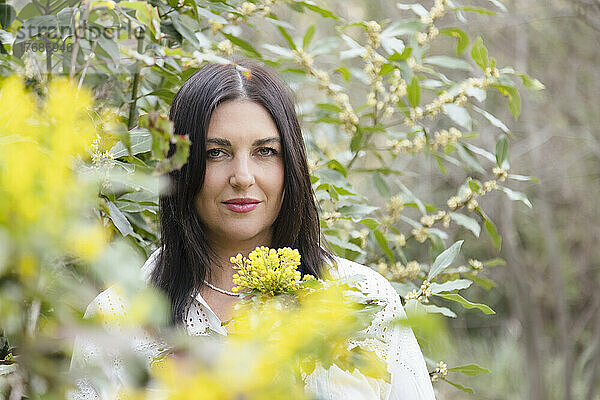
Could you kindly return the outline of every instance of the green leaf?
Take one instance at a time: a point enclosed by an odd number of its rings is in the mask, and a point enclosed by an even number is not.
[[[472,128],[472,120],[467,110],[463,107],[453,103],[451,103],[442,105],[443,112],[453,121],[466,129],[470,131]]]
[[[135,128],[129,131],[129,135],[130,147],[132,155],[134,155],[147,152],[151,150],[153,141],[152,136],[148,130],[143,128]],[[125,145],[120,140],[109,151],[113,158],[117,158],[125,156],[129,154]]]
[[[514,201],[520,201],[530,208],[532,208],[532,204],[528,198],[524,193],[516,191],[514,191],[506,187],[500,186],[501,190],[504,191],[509,198]]]
[[[334,236],[330,235],[324,235],[326,240],[339,255],[343,257],[347,257],[346,252],[355,253],[358,255],[365,252],[358,246],[348,241],[344,241]]]
[[[327,167],[331,169],[335,170],[339,172],[345,177],[347,177],[347,173],[346,169],[339,161],[334,159],[327,162]]]
[[[336,105],[327,103],[319,103],[318,102],[317,107],[323,110],[331,112],[338,113],[342,111],[340,107]]]
[[[508,174],[508,178],[511,179],[519,181],[532,181],[539,184],[541,183],[539,179],[537,177],[521,175],[513,174]]]
[[[486,172],[477,160],[470,150],[460,143],[457,143],[456,148],[459,155],[462,160],[469,166],[480,173],[485,174]]]
[[[284,37],[288,44],[291,49],[296,50],[297,50],[297,47],[294,42],[291,36],[283,27],[279,26],[278,29],[282,36]]]
[[[498,233],[496,226],[490,219],[486,218],[485,219],[485,226],[486,230],[489,234],[496,248],[500,249],[501,247],[502,239],[500,235]]]
[[[375,173],[373,176],[374,180],[374,183],[380,195],[381,194],[384,198],[388,198],[391,196],[391,192],[389,187],[382,177],[379,173]]]
[[[0,29],[8,29],[8,28],[16,17],[16,13],[14,8],[12,5],[4,3],[0,3]]]
[[[446,56],[432,56],[424,59],[423,62],[424,63],[452,69],[456,69],[468,71],[472,71],[471,63],[470,64],[464,60],[457,58]]]
[[[337,16],[330,11],[317,6],[311,1],[296,1],[296,3],[295,4],[303,6],[314,12],[315,12],[326,18],[331,18],[335,20],[339,19]]]
[[[363,137],[363,133],[362,129],[359,128],[355,134],[353,136],[351,140],[350,147],[350,148],[352,152],[356,152],[360,150],[362,146]]]
[[[465,215],[457,213],[451,212],[449,214],[450,218],[456,222],[457,224],[462,226],[468,229],[473,233],[475,237],[479,237],[481,228],[478,222],[474,219]]]
[[[395,258],[392,251],[390,249],[388,245],[387,241],[382,232],[377,229],[376,228],[373,232],[377,242],[390,262],[395,264]]]
[[[351,74],[348,68],[343,66],[340,66],[339,68],[335,70],[335,71],[340,73],[344,79],[345,81],[349,81],[351,77]]]
[[[45,32],[51,32],[58,27],[58,21],[56,15],[43,15],[30,18],[24,21],[24,23],[16,34],[16,38],[14,44],[15,45]]]
[[[519,74],[522,80],[523,85],[529,89],[535,90],[537,91],[545,89],[545,86],[537,79],[532,78],[525,74]]]
[[[131,236],[137,238],[141,240],[141,238],[138,234],[134,232],[132,225],[126,217],[114,203],[106,199],[107,208],[108,206],[109,216],[114,225],[120,233],[124,236]]]
[[[440,34],[449,36],[457,38],[456,54],[459,55],[467,48],[469,43],[469,39],[466,33],[462,30],[458,28],[446,28],[440,30]]]
[[[194,21],[189,17],[185,15],[181,15],[175,12],[171,17],[171,19],[173,26],[181,36],[189,42],[194,48],[198,48],[201,45],[193,30],[189,25]]]
[[[236,45],[250,54],[254,57],[258,58],[262,58],[261,54],[257,51],[254,47],[244,40],[231,34],[229,34],[224,32],[220,32],[228,39],[234,44]]]
[[[483,45],[483,41],[481,37],[477,37],[471,51],[471,57],[482,70],[485,70],[489,65],[488,53],[487,48]]]
[[[315,26],[313,23],[307,30],[303,38],[303,49],[306,49],[314,36],[315,30]]]
[[[446,378],[445,377],[444,381],[464,392],[473,394],[474,392],[472,388],[466,387],[457,383],[451,381]]]
[[[510,132],[507,126],[500,120],[490,113],[476,106],[471,107],[477,112],[484,116],[491,124],[501,129],[504,133],[508,133]]]
[[[424,305],[424,307],[427,311],[427,313],[438,313],[448,317],[455,318],[458,316],[451,310],[445,307],[441,307],[434,305]]]
[[[485,290],[489,290],[496,286],[496,284],[492,281],[488,279],[482,277],[478,275],[474,275],[473,273],[470,274],[466,276],[471,280],[477,285],[485,289]]]
[[[464,241],[462,240],[456,242],[451,246],[436,257],[426,279],[430,281],[434,278],[451,264],[457,256]]]
[[[467,364],[469,365],[460,366],[456,367],[448,368],[448,371],[458,372],[469,376],[475,376],[484,373],[490,373],[491,371],[478,365],[474,364]]]
[[[420,101],[420,88],[418,80],[414,75],[408,87],[408,98],[410,105],[414,108],[418,106]]]
[[[451,9],[451,11],[458,11],[475,12],[479,14],[486,15],[496,15],[496,12],[485,8],[473,7],[458,7],[460,8]]]
[[[337,209],[343,216],[350,217],[356,221],[360,220],[369,214],[377,210],[378,207],[371,206],[363,204],[353,204],[349,205],[345,205]]]
[[[470,309],[476,308],[486,314],[495,314],[495,312],[488,306],[484,304],[478,303],[473,303],[467,300],[458,294],[456,293],[438,293],[433,295],[452,301],[454,301],[460,304],[465,308]]]
[[[517,88],[511,86],[496,84],[490,86],[495,88],[502,94],[508,98],[509,104],[509,108],[513,116],[516,120],[520,114],[521,110],[521,99]]]
[[[379,222],[374,219],[370,218],[366,218],[362,219],[358,222],[368,227],[369,229],[374,230],[379,226]]]
[[[496,266],[501,265],[506,265],[506,261],[504,259],[500,258],[497,257],[483,262],[484,265],[488,267]]]
[[[508,139],[506,135],[502,134],[496,143],[495,154],[497,166],[501,168],[506,168],[508,153]]]
[[[441,293],[446,292],[451,292],[457,290],[465,289],[471,286],[473,282],[467,279],[455,279],[457,280],[447,281],[441,284],[435,283],[431,283],[431,289],[433,294]]]

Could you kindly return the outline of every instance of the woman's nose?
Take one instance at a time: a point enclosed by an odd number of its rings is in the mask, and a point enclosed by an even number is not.
[[[229,180],[230,184],[234,187],[248,187],[254,184],[255,182],[254,174],[251,167],[251,161],[247,159],[249,157],[242,156],[234,158],[233,170]]]

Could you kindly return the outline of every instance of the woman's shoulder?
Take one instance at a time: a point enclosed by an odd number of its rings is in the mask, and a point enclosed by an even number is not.
[[[329,272],[332,278],[337,279],[346,279],[350,278],[356,281],[361,290],[371,297],[377,298],[383,300],[389,304],[393,303],[395,307],[400,308],[401,303],[399,295],[388,280],[376,271],[369,267],[356,262],[334,255],[335,263],[330,265]]]
[[[111,285],[96,296],[89,304],[83,318],[91,318],[99,315],[106,321],[110,321],[116,323],[127,315],[127,305],[121,289],[116,285]],[[142,266],[140,270],[141,277],[145,282],[149,282],[151,273],[155,266],[161,249],[154,250]]]

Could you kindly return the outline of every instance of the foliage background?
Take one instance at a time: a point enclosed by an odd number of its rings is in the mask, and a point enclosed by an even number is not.
[[[138,115],[156,110],[165,113],[173,93],[199,65],[199,56],[217,62],[237,45],[236,52],[264,60],[278,70],[295,91],[316,178],[315,187],[324,211],[322,224],[328,239],[338,253],[391,274],[397,257],[405,268],[410,260],[420,260],[424,271],[414,279],[394,279],[402,296],[419,287],[429,266],[440,252],[458,239],[465,240],[454,270],[480,284],[460,292],[473,301],[487,304],[497,312],[492,317],[477,310],[460,310],[457,304],[438,298],[431,302],[459,313],[458,319],[449,319],[449,345],[441,348],[421,341],[433,372],[441,359],[451,367],[475,362],[493,372],[466,379],[459,376],[456,381],[473,388],[477,399],[595,399],[599,397],[600,331],[600,264],[598,214],[600,143],[598,129],[600,6],[591,0],[549,1],[470,2],[468,7],[487,7],[498,13],[462,11],[462,19],[452,12],[439,20],[439,27],[459,27],[472,39],[462,56],[467,65],[445,59],[430,64],[455,81],[484,74],[469,54],[478,35],[501,67],[510,65],[539,79],[547,88],[542,91],[522,91],[522,115],[515,122],[503,95],[490,89],[484,102],[472,101],[505,122],[491,122],[469,108],[477,136],[467,137],[471,130],[462,126],[465,141],[495,154],[491,161],[456,146],[446,156],[457,158],[456,166],[446,158],[444,175],[432,154],[390,151],[391,140],[402,140],[409,131],[406,126],[387,127],[384,135],[378,131],[380,121],[364,105],[371,87],[362,62],[350,40],[342,41],[333,15],[352,22],[415,19],[410,10],[399,10],[395,2],[322,2],[317,9],[310,1],[268,5],[279,20],[262,16],[264,8],[247,6],[248,20],[220,31],[232,10],[223,2],[135,2],[128,7],[110,2],[83,3],[58,0],[45,3],[18,1],[0,4],[10,18],[9,5],[16,11],[8,27],[3,20],[0,73],[7,76],[17,72],[27,77],[29,85],[43,94],[50,70],[52,76],[68,75],[81,86],[91,87],[96,100],[95,117],[104,122],[89,165],[101,171],[110,170],[109,184],[100,186],[97,217],[140,251],[137,259],[120,254],[121,262],[139,266],[156,241],[156,180],[147,176],[156,168],[171,168],[178,160],[159,164],[166,156],[156,144],[169,138],[165,129],[133,129]],[[403,217],[410,217],[419,230],[423,208],[430,216],[437,209],[448,210],[446,202],[470,176],[483,182],[494,177],[493,164],[504,162],[504,147],[509,142],[510,172],[537,177],[540,183],[511,180],[507,186],[529,198],[493,191],[478,201],[482,211],[496,224],[503,240],[485,233],[484,221],[473,212],[463,211],[483,226],[477,239],[472,221],[462,222],[472,230],[450,226],[431,233],[424,245],[415,240],[410,223],[394,221],[394,194],[403,196]],[[106,260],[91,267],[77,264],[74,277],[87,285],[78,299],[70,299],[74,312],[68,317],[51,309],[58,300],[25,281],[13,286],[10,268],[3,270],[2,303],[18,299],[16,308],[2,306],[3,330],[14,313],[29,314],[39,299],[44,318],[75,325],[81,311],[98,290],[111,281],[111,270],[96,272],[109,264]],[[83,20],[106,26],[118,21],[144,25],[146,32],[143,42],[126,33],[118,40],[81,40],[65,37],[74,52],[20,54],[14,39],[22,23],[37,26],[73,26]],[[339,118],[337,108],[346,104],[335,90],[345,90],[364,127],[355,132]],[[456,57],[456,39],[442,35],[432,43],[427,54]],[[416,92],[407,58],[397,55],[407,84],[406,102],[416,101]],[[469,259],[489,260],[499,258],[507,262],[476,275]],[[463,398],[468,395],[449,385],[436,384],[439,398]],[[371,25],[348,27],[348,34],[364,46]],[[326,71],[337,85],[329,92],[319,89],[317,68]],[[412,24],[402,38],[420,58]],[[6,336],[24,352],[27,347],[18,328]],[[421,106],[430,103],[436,91],[421,89]],[[464,113],[452,118],[441,116],[441,127],[454,126]],[[291,52],[293,46],[306,48],[315,61]],[[129,144],[135,156],[129,156],[125,145],[113,146],[118,139]],[[496,283],[490,291],[480,287],[490,285],[479,276]],[[440,280],[454,280],[458,275],[446,274]],[[401,232],[407,240],[406,247],[399,245]],[[211,50],[194,54],[199,45]],[[68,347],[59,351],[65,363]],[[175,43],[174,50],[164,47],[169,40]],[[423,6],[430,10],[434,2],[423,1]],[[384,45],[399,46],[391,37]],[[405,118],[397,111],[391,121]],[[530,86],[539,86],[535,81],[523,80]],[[334,73],[343,63],[348,69]],[[517,78],[515,86],[522,89],[521,80]],[[133,91],[136,102],[130,107]]]

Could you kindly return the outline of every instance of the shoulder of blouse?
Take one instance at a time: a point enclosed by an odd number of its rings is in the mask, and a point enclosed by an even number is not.
[[[336,263],[332,265],[329,263],[329,272],[333,279],[342,279],[352,277],[358,277],[358,284],[368,295],[388,302],[400,303],[400,298],[397,292],[386,278],[373,269],[369,267],[347,259],[338,256],[334,256]],[[397,310],[399,314],[404,314],[403,310]]]

